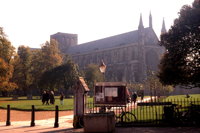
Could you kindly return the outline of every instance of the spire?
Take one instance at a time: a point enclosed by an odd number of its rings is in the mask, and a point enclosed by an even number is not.
[[[152,28],[153,28],[152,25],[152,17],[151,12],[150,10],[149,21],[149,27]]]
[[[163,17],[162,29],[161,30],[161,34],[168,32],[166,31],[165,22],[164,18]]]
[[[140,14],[140,19],[138,29],[140,29],[144,28],[142,18],[142,14]]]

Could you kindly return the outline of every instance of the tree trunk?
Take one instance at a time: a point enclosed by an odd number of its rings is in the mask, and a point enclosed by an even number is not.
[[[8,97],[8,92],[6,91],[2,91],[2,96],[4,97]]]

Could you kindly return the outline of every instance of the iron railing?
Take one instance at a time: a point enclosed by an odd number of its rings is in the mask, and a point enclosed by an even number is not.
[[[114,112],[115,116],[116,126],[196,126],[200,125],[200,99],[191,98],[173,99],[159,99],[153,98],[155,99],[149,99],[147,98],[142,101],[138,101],[135,103],[131,102],[121,106],[122,105],[95,105],[93,101],[91,102],[87,102],[86,105],[87,110],[86,113],[95,113]]]

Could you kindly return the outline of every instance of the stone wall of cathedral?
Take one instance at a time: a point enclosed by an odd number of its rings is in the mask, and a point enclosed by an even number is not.
[[[143,29],[139,29],[136,38],[138,39],[135,43],[127,44],[123,44],[117,45],[111,48],[99,49],[94,49],[93,51],[80,53],[75,52],[71,54],[73,61],[78,64],[80,69],[84,69],[90,64],[95,64],[99,65],[100,64],[102,59],[107,66],[107,69],[105,74],[106,78],[106,81],[113,81],[136,82],[141,82],[147,78],[147,70],[157,71],[158,70],[158,66],[161,54],[164,52],[164,49],[158,45],[158,39],[152,28],[150,28],[145,30]],[[53,35],[51,35],[51,39],[55,39],[58,41],[61,52],[65,53],[69,47],[76,45],[77,45],[77,34],[57,33]]]
[[[134,82],[139,80],[139,77],[135,76],[137,75],[138,67],[138,43],[134,43],[136,44],[129,44],[103,50],[98,50],[87,53],[81,54],[72,55],[73,60],[79,65],[79,67],[83,69],[87,67],[88,64],[95,64],[99,65],[102,59],[107,66],[106,75],[106,80],[109,81],[119,81]]]
[[[94,51],[82,54],[77,54],[71,55],[75,63],[77,63],[81,69],[85,69],[86,68],[88,64],[95,64],[99,65],[100,64],[102,59],[107,66],[106,75],[106,80],[109,81],[114,81],[135,82],[141,82],[146,79],[147,74],[147,70],[151,70],[156,71],[158,70],[158,66],[161,54],[165,51],[165,50],[156,43],[151,45],[152,44],[140,43],[135,43],[133,44],[129,44],[123,45],[116,47],[111,48],[102,50],[94,50]]]

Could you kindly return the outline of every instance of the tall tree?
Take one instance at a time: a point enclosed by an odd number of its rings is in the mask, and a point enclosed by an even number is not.
[[[15,57],[14,70],[13,81],[14,79],[15,83],[17,83],[19,88],[23,90],[25,96],[26,94],[27,96],[27,91],[30,91],[29,85],[30,86],[32,82],[31,67],[32,69],[31,64],[32,59],[31,57],[32,55],[29,47],[21,46],[18,48],[18,53],[17,51],[18,56]]]
[[[2,91],[3,95],[6,95],[6,92],[10,91],[18,87],[17,86],[15,83],[11,82],[12,74],[13,74],[12,57],[13,57],[15,53],[14,48],[9,41],[6,36],[4,32],[2,27],[0,27],[0,91]]]
[[[31,72],[33,76],[34,80],[33,79],[33,84],[34,88],[38,88],[39,81],[40,81],[43,74],[47,71],[49,71],[54,68],[62,64],[63,59],[62,55],[59,50],[57,42],[53,40],[52,39],[49,43],[48,41],[42,46],[41,50],[34,50],[32,51],[33,55],[31,66],[32,66],[32,70]]]
[[[190,88],[195,87],[200,87],[200,33],[200,0],[195,0],[192,5],[193,6],[186,5],[182,7],[179,14],[179,18],[177,18],[174,22],[174,24],[169,31],[165,34],[161,35],[161,45],[162,45],[166,48],[166,52],[163,57],[160,63],[160,71],[158,75],[158,78],[159,76],[161,82],[166,85],[179,85],[186,86]]]
[[[44,88],[48,88],[53,90],[55,88],[63,88],[67,90],[68,89],[72,88],[73,86],[77,81],[79,74],[78,70],[78,66],[77,65],[73,63],[71,59],[67,57],[67,60],[65,57],[65,63],[59,66],[49,70],[45,72],[44,73],[40,81],[40,86]]]
[[[49,43],[48,41],[42,46],[41,50],[42,54],[41,52],[42,56],[42,62],[44,70],[44,71],[49,70],[60,65],[61,65],[62,61],[62,56],[59,49],[58,48],[58,43],[54,40],[52,39]]]

